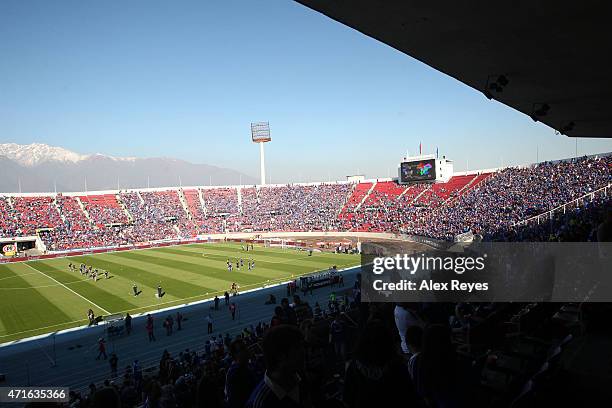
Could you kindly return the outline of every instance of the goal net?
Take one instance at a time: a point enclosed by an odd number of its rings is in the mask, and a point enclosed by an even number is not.
[[[269,239],[264,239],[264,247],[279,247],[283,249],[287,248],[287,241],[283,239],[275,238],[267,238]]]

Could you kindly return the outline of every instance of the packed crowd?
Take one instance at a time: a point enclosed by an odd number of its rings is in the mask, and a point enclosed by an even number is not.
[[[59,210],[63,217],[66,228],[70,230],[79,231],[85,231],[91,229],[91,224],[79,204],[79,203],[75,197],[65,196],[61,194],[57,194],[56,200]]]
[[[402,229],[413,234],[451,240],[455,235],[468,231],[481,235],[487,240],[503,235],[503,230],[509,230],[516,223],[555,208],[567,202],[606,186],[611,182],[612,156],[607,156],[602,158],[584,158],[556,163],[546,162],[532,167],[520,168],[507,168],[493,175],[483,183],[465,193],[455,201],[421,217],[413,219],[402,225]]]
[[[251,188],[242,191],[242,217],[236,220],[237,227],[241,228],[245,226],[255,231],[315,231],[338,230],[338,215],[351,189],[351,184],[334,184],[302,185],[289,185],[277,187],[264,187],[259,189]]]
[[[127,208],[132,217],[132,223],[124,227],[122,231],[129,242],[141,242],[171,238],[177,238],[177,231],[174,227],[173,218],[180,214],[177,212],[183,207],[171,208],[164,200],[166,194],[145,193],[131,192],[121,192],[120,198]]]
[[[10,237],[21,234],[19,226],[16,211],[12,207],[9,202],[10,198],[6,197],[0,197],[0,237]]]
[[[82,209],[77,198],[62,196],[14,196],[0,199],[0,236],[33,235],[39,232],[50,249],[64,249],[115,245],[165,239],[188,238],[199,234],[258,231],[362,231],[404,233],[451,241],[456,235],[469,231],[487,239],[511,239],[514,224],[552,209],[610,184],[611,179],[612,155],[542,163],[529,167],[507,168],[495,173],[452,177],[448,183],[399,186],[395,182],[361,183],[356,185],[345,183],[237,188],[213,188],[163,191],[121,192],[117,195],[81,196]],[[609,200],[609,193],[594,203],[599,207],[606,207]]]
[[[114,194],[105,194],[99,195],[83,196],[79,197],[92,222],[99,227],[101,227],[107,224],[123,224],[128,222],[128,218],[123,207],[122,208]]]
[[[568,323],[559,311],[572,307],[558,304],[484,303],[361,303],[358,279],[353,286],[337,296],[332,291],[328,303],[311,305],[296,295],[281,300],[269,321],[246,327],[234,338],[228,334],[211,336],[198,350],[187,349],[175,355],[164,351],[156,369],[145,373],[137,359],[118,371],[116,356],[110,355],[111,375],[103,384],[90,384],[88,393],[70,392],[70,407],[224,407],[228,408],[323,407],[353,408],[401,405],[419,407],[509,406],[536,406],[543,401],[559,403],[573,399],[584,400],[579,383],[562,391],[561,361],[569,345],[576,341]],[[592,311],[584,310],[591,317],[589,330],[598,315]]]

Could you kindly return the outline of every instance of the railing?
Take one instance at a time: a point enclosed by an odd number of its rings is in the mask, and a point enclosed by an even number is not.
[[[563,211],[563,214],[565,214],[568,208],[579,208],[585,199],[590,199],[590,202],[594,200],[596,194],[604,193],[602,194],[607,197],[612,184],[608,184],[608,185],[600,188],[577,198],[571,201],[556,207],[552,209],[540,214],[515,223],[514,222],[513,226],[517,226],[526,225],[531,222],[535,221],[538,225],[542,219],[547,220],[552,219],[554,214],[559,211]]]

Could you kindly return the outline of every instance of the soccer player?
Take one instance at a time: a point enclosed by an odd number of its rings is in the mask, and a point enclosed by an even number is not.
[[[109,274],[107,270],[104,270],[105,279],[109,279]]]
[[[137,296],[138,294],[138,289],[136,284],[134,282],[133,286],[133,290],[134,296]]]

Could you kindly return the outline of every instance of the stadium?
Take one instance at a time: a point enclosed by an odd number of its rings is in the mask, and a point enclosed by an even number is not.
[[[608,283],[581,271],[563,280],[554,250],[571,251],[564,244],[584,244],[583,257],[598,259],[582,269],[609,267],[612,179],[612,151],[499,167],[457,171],[453,163],[466,158],[424,153],[389,160],[397,172],[395,177],[347,176],[344,180],[267,184],[264,144],[272,141],[268,122],[251,123],[251,141],[259,145],[260,183],[252,184],[170,186],[92,191],[0,192],[0,385],[4,392],[58,387],[50,406],[91,407],[360,407],[397,405],[400,389],[402,405],[428,407],[567,405],[584,401],[593,406],[610,377],[612,343]],[[544,296],[522,297],[508,289],[500,302],[482,296],[416,300],[369,293],[371,257],[400,253],[423,256],[470,254],[483,244],[491,255],[496,244],[518,248],[527,243],[550,245],[500,258],[507,280],[522,280],[519,291],[541,283],[529,275],[546,275],[552,262],[558,278]],[[498,100],[569,135],[611,137],[599,120],[583,128],[564,125],[540,103],[529,108],[504,94]],[[304,0],[304,4],[411,54],[420,52],[395,44],[387,31],[368,19],[355,19],[354,10]],[[487,80],[486,92],[500,92],[510,81],[496,72],[493,88]],[[428,63],[444,72],[464,66],[441,65],[434,54]],[[36,407],[32,392],[18,401]],[[461,80],[472,86],[472,73],[462,71]],[[13,402],[13,394],[1,395],[0,404]],[[518,275],[510,259],[534,258],[520,261]],[[559,281],[572,289],[560,296]]]

